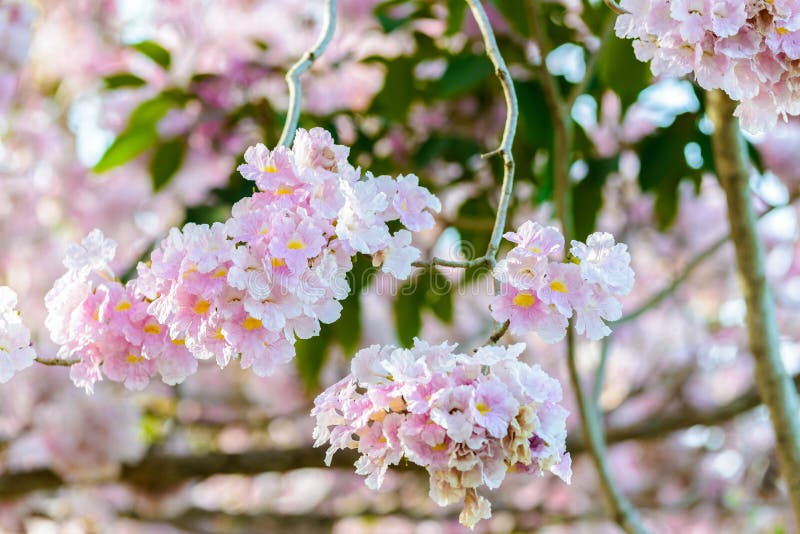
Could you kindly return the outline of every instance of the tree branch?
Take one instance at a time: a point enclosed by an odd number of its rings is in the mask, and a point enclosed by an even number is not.
[[[498,251],[504,230],[509,205],[513,188],[515,164],[512,152],[513,143],[516,132],[518,116],[518,106],[516,94],[511,76],[497,44],[493,30],[480,0],[466,0],[483,37],[486,53],[495,68],[496,75],[500,81],[506,102],[507,108],[506,122],[500,144],[496,150],[484,155],[485,159],[493,155],[500,155],[503,159],[504,172],[503,177],[497,215],[488,248],[485,256],[493,263]]]
[[[765,274],[764,245],[759,236],[749,183],[749,167],[745,147],[739,131],[738,123],[732,115],[736,104],[719,89],[707,94],[707,113],[714,126],[712,145],[718,177],[726,195],[731,233],[735,247],[741,288],[747,308],[746,321],[750,350],[754,357],[756,382],[763,400],[769,411],[775,433],[777,453],[796,519],[800,522],[800,420],[798,416],[799,403],[796,389],[786,372],[781,358],[779,335],[774,304]]]
[[[287,73],[285,78],[289,88],[290,101],[283,130],[278,145],[289,146],[293,140],[300,116],[302,99],[302,90],[300,82],[300,76],[311,67],[314,61],[323,54],[334,34],[336,19],[336,0],[325,0],[327,8],[322,31],[313,47],[302,56],[291,68]]]
[[[540,80],[554,126],[554,143],[551,155],[554,173],[556,210],[562,226],[565,241],[568,245],[574,236],[574,220],[572,206],[572,192],[569,180],[569,169],[573,139],[571,122],[565,102],[552,75],[547,68],[545,58],[552,48],[539,9],[539,0],[529,0],[526,5],[529,22],[532,32],[540,47],[542,60],[538,70]],[[641,534],[647,532],[641,522],[638,512],[628,499],[618,490],[611,476],[607,460],[602,424],[594,397],[587,394],[583,389],[577,367],[574,327],[574,318],[569,323],[566,336],[567,358],[570,378],[579,409],[581,427],[588,444],[588,450],[597,471],[600,486],[609,516],[630,534]]]
[[[235,474],[252,475],[268,472],[281,472],[303,468],[322,468],[324,464],[324,450],[308,448],[298,448],[285,450],[258,450],[235,454],[210,453],[194,456],[170,456],[154,455],[146,457],[138,463],[124,466],[118,478],[98,482],[118,481],[153,491],[165,491],[189,480],[206,478],[215,474]],[[609,429],[606,434],[606,441],[611,444],[632,440],[650,440],[697,425],[713,426],[724,423],[760,405],[761,401],[756,389],[752,388],[745,393],[720,407],[707,410],[685,410],[667,415],[649,416],[641,421],[632,424]],[[67,484],[58,474],[46,469],[0,474],[0,499],[19,497],[37,491],[54,490]],[[350,470],[357,457],[352,451],[340,451],[334,456],[332,467]],[[588,445],[582,436],[571,432],[566,446],[572,455],[587,453]],[[794,377],[795,384],[800,386],[800,373]],[[391,469],[406,469],[401,465]]]
[[[613,328],[636,319],[648,311],[656,307],[668,297],[672,295],[689,277],[696,269],[712,256],[725,244],[732,238],[729,232],[692,258],[681,271],[672,281],[659,291],[647,299],[639,306],[625,315],[617,321],[610,322],[609,326]],[[784,206],[771,206],[757,217],[760,219],[771,213],[776,209]],[[795,192],[790,195],[787,205],[791,205],[800,198],[800,193]]]

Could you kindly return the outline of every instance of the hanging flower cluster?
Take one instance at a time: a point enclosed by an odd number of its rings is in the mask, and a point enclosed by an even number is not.
[[[138,264],[138,277],[123,285],[108,267],[117,246],[96,229],[78,246],[71,247],[64,262],[69,271],[56,282],[46,299],[49,314],[46,323],[53,341],[61,345],[59,358],[80,359],[70,372],[75,383],[88,389],[104,375],[133,389],[142,389],[157,371],[168,384],[175,384],[196,371],[198,359],[214,358],[223,368],[234,358],[260,376],[270,375],[277,366],[293,359],[295,339],[318,335],[321,323],[331,323],[340,317],[341,301],[350,291],[346,276],[357,253],[372,255],[373,264],[401,279],[408,277],[420,251],[411,246],[411,232],[433,227],[432,211],[440,210],[440,202],[411,175],[397,177],[364,175],[347,162],[349,148],[334,144],[331,135],[323,129],[298,130],[292,150],[280,146],[273,151],[260,144],[247,150],[239,172],[258,186],[257,193],[234,204],[229,221],[207,225],[188,224],[181,230],[173,228],[147,262]],[[391,232],[386,222],[397,221],[405,228]]]
[[[373,345],[357,353],[351,364],[352,374],[332,386],[317,397],[312,414],[316,418],[315,447],[330,443],[326,458],[328,466],[336,450],[357,449],[361,455],[356,464],[356,473],[366,476],[366,485],[374,490],[380,487],[389,466],[397,464],[404,458],[427,469],[430,475],[430,497],[441,506],[464,501],[459,521],[472,528],[479,520],[490,516],[490,503],[475,491],[483,485],[490,489],[498,488],[509,471],[541,474],[548,469],[568,483],[571,477],[571,459],[565,448],[567,410],[560,405],[562,394],[560,384],[537,366],[530,366],[517,360],[526,345],[518,344],[507,347],[484,346],[472,356],[454,353],[455,345],[432,345],[416,339],[412,349]]]
[[[620,319],[621,305],[617,297],[628,294],[633,287],[634,274],[630,266],[630,256],[624,243],[617,244],[611,234],[598,232],[588,236],[586,243],[572,241],[569,256],[566,262],[554,261],[553,257],[563,257],[564,237],[556,227],[545,227],[528,220],[515,232],[505,233],[504,238],[516,245],[495,267],[494,275],[501,283],[500,291],[491,305],[493,318],[500,322],[509,321],[509,332],[519,336],[534,330],[545,342],[555,343],[565,336],[569,318],[576,314],[576,332],[596,341],[612,332],[604,321]]]
[[[36,356],[31,344],[29,329],[22,322],[17,307],[17,294],[7,286],[0,286],[0,383],[5,383],[17,372],[32,365]]]
[[[754,132],[763,131],[774,125],[778,116],[800,115],[800,5],[794,0],[622,0],[621,6],[630,13],[621,15],[616,24],[617,35],[634,39],[634,49],[638,59],[651,62],[652,73],[679,76],[693,73],[697,83],[705,89],[722,89],[735,100],[741,101],[736,113],[745,129]]]

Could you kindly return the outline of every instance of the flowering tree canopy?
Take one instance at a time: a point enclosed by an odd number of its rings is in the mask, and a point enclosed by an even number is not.
[[[791,532],[800,522],[800,332],[796,318],[800,297],[800,216],[795,205],[800,174],[800,4],[792,0],[335,0],[125,1],[81,2],[10,0],[0,5],[0,379],[0,531],[14,532],[492,532]]]

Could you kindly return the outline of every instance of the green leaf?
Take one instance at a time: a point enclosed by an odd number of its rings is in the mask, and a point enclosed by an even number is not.
[[[163,68],[163,69],[168,70],[171,63],[171,55],[167,50],[157,43],[149,40],[145,40],[130,46],[148,57]]]
[[[130,114],[128,128],[131,129],[140,126],[144,126],[153,127],[166,115],[169,110],[175,106],[177,102],[172,98],[164,94],[160,94],[154,98],[144,101],[135,108]]]
[[[448,12],[447,25],[445,35],[450,36],[459,32],[462,28],[467,7],[466,1],[462,0],[448,0]]]
[[[406,282],[402,285],[394,302],[394,308],[397,338],[400,343],[403,347],[411,347],[413,343],[413,338],[419,334],[422,325],[421,316],[421,310],[424,304],[424,291],[420,291],[420,285],[419,274]]]
[[[412,102],[417,92],[415,86],[414,70],[415,62],[408,58],[401,57],[385,62],[387,69],[383,88],[373,100],[371,112],[392,121],[399,122],[404,122]]]
[[[469,92],[482,83],[494,70],[492,64],[484,55],[457,55],[451,59],[444,73],[436,85],[436,93],[440,98],[449,99]]]
[[[494,209],[489,203],[487,196],[483,195],[467,199],[459,209],[457,218],[452,225],[458,230],[461,237],[461,251],[466,259],[474,259],[485,253],[491,237],[492,224],[496,215]]]
[[[171,179],[180,167],[184,158],[186,149],[186,141],[181,138],[176,138],[165,142],[159,146],[153,155],[150,164],[150,171],[153,189],[154,193],[160,191]]]
[[[130,73],[124,72],[107,76],[104,78],[105,88],[111,90],[125,88],[131,88],[140,87],[146,84],[145,80]]]
[[[602,206],[603,190],[608,174],[616,170],[618,166],[618,158],[612,158],[599,160],[595,159],[587,161],[589,169],[587,176],[573,188],[573,214],[575,230],[575,239],[583,241],[595,228],[597,215]]]
[[[157,135],[154,128],[137,128],[139,129],[128,130],[124,132],[114,140],[103,155],[98,163],[93,168],[94,172],[101,173],[126,163],[154,145],[157,140]]]
[[[319,335],[308,339],[297,340],[295,347],[296,352],[295,363],[298,373],[308,391],[312,391],[318,388],[320,372],[324,364],[327,351],[330,341],[330,335],[324,325]]]
[[[430,308],[438,319],[447,324],[453,323],[453,298],[452,294],[453,284],[439,269],[434,268],[425,272],[428,279],[427,290],[425,295],[426,303]]]
[[[530,36],[530,31],[528,23],[528,17],[525,8],[525,0],[494,0],[494,3],[507,21],[516,32],[524,36]]]
[[[552,142],[553,132],[551,117],[544,94],[538,82],[514,82],[518,98],[520,122],[520,129],[526,139],[533,148],[549,147]]]
[[[694,141],[702,146],[707,143],[707,138],[697,130],[697,114],[687,113],[678,116],[672,125],[643,140],[639,152],[641,163],[639,177],[640,185],[643,191],[652,191],[656,194],[655,208],[656,222],[661,230],[667,229],[673,222],[677,213],[679,196],[678,192],[681,180],[691,178],[697,184],[712,162],[706,160],[702,169],[691,169],[686,162],[684,149],[687,143]]]
[[[631,42],[611,35],[606,44],[601,50],[598,65],[598,77],[603,88],[609,88],[615,91],[620,97],[625,108],[635,102],[640,92],[648,86],[651,76],[648,64],[638,61],[634,54]]]

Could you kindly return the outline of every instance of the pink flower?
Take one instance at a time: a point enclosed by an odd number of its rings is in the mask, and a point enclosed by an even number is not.
[[[532,291],[521,291],[510,285],[502,285],[500,295],[495,298],[491,305],[492,316],[496,321],[501,322],[509,321],[509,331],[515,335],[523,335],[534,330],[546,343],[553,343],[561,340],[565,336],[568,323],[567,317],[560,313],[556,308],[545,303]]]
[[[297,183],[297,178],[290,152],[285,147],[278,147],[272,152],[261,143],[247,149],[244,156],[245,164],[240,165],[237,169],[245,179],[254,181],[261,191],[279,191],[282,187],[291,188]]]
[[[537,222],[527,221],[520,226],[517,232],[506,232],[503,237],[507,240],[517,245],[514,250],[520,255],[541,258],[557,254],[564,248],[564,239],[562,234],[554,227],[543,227]]]
[[[30,330],[22,323],[17,308],[17,294],[7,286],[0,286],[0,383],[4,383],[11,379],[14,374],[32,365],[36,357],[34,350],[30,345]]]
[[[548,267],[544,282],[537,290],[537,295],[544,303],[553,305],[564,317],[571,317],[573,308],[581,305],[586,298],[585,293],[584,281],[581,277],[580,267],[571,263],[566,264],[552,263]]]
[[[273,236],[269,246],[270,253],[275,257],[283,259],[294,273],[308,268],[308,260],[318,255],[326,241],[324,235],[324,229],[317,224],[309,217],[305,211],[301,210],[296,217],[287,214],[277,220],[273,219]]]
[[[519,403],[509,393],[507,388],[500,380],[493,378],[480,380],[475,391],[475,401],[472,407],[475,422],[485,428],[492,437],[501,438],[507,434],[509,423],[518,413]]]
[[[438,213],[441,209],[441,205],[438,199],[426,189],[419,186],[419,178],[414,174],[397,177],[397,191],[391,202],[393,207],[399,215],[400,220],[410,231],[420,231],[433,227],[434,223],[433,217],[426,209]]]
[[[614,295],[626,295],[631,291],[634,281],[634,274],[630,267],[630,256],[624,243],[615,243],[614,237],[609,233],[596,232],[587,237],[586,244],[574,241],[570,250],[571,254],[580,261],[581,274],[586,281],[597,284]]]

